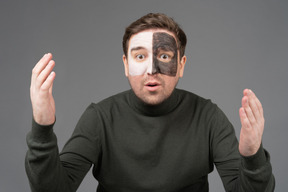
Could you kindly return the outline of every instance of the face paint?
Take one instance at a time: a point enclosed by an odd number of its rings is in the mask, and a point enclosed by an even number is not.
[[[154,63],[153,69],[154,69],[156,73],[161,73],[170,76],[175,76],[177,72],[177,47],[176,42],[173,36],[169,35],[168,33],[162,32],[158,32],[153,34],[153,65]]]
[[[130,38],[130,44],[128,52],[129,73],[131,76],[141,75],[147,72],[152,63],[153,57],[151,57],[153,53],[152,52],[152,43],[153,33],[151,32],[142,32]]]
[[[141,32],[137,34],[130,39],[130,44],[128,52],[129,74],[133,76],[142,75],[146,73],[151,74],[159,73],[170,76],[176,76],[177,70],[177,46],[174,37],[164,32],[155,32],[148,31],[150,32]]]

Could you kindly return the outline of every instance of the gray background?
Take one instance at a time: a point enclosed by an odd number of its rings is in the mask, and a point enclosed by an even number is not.
[[[242,90],[247,87],[253,89],[260,99],[264,108],[266,123],[263,139],[264,147],[270,152],[273,169],[276,179],[276,191],[287,191],[288,187],[287,176],[287,141],[288,131],[287,127],[288,69],[288,0],[223,0],[147,1],[106,1],[102,0],[94,1],[26,1],[0,0],[0,62],[1,66],[0,75],[1,105],[0,120],[1,124],[0,143],[1,162],[0,167],[0,192],[30,191],[24,168],[24,159],[27,148],[25,138],[30,129],[32,113],[29,95],[29,90],[31,70],[44,53],[52,52],[56,63],[56,78],[54,86],[54,95],[56,102],[56,111],[57,121],[55,128],[60,150],[70,136],[78,119],[90,102],[97,102],[109,96],[130,88],[124,74],[121,42],[125,27],[141,16],[149,12],[163,12],[174,18],[183,28],[187,34],[188,42],[186,53],[188,58],[184,75],[178,86],[210,99],[220,106],[234,125],[238,137],[241,127],[238,112],[241,102]],[[78,191],[95,191],[97,184],[89,171]],[[216,171],[209,177],[211,191],[223,191],[221,180]]]

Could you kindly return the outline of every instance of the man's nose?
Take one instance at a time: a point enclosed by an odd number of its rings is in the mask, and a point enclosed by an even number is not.
[[[157,73],[160,71],[156,69],[158,68],[157,67],[154,59],[150,59],[152,60],[149,62],[149,65],[147,69],[147,73],[148,75],[152,75]]]

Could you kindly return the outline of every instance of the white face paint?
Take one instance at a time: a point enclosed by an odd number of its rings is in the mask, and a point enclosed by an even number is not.
[[[151,73],[152,72],[153,58],[153,32],[142,32],[140,33],[135,35],[130,39],[128,53],[129,73],[129,74],[133,76],[140,75],[147,73]]]

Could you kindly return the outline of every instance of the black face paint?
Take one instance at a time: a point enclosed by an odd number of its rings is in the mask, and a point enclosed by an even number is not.
[[[177,70],[177,63],[178,59],[177,54],[177,45],[174,37],[164,32],[157,32],[153,34],[153,65],[152,74],[159,73],[170,76],[176,76]],[[173,56],[166,61],[165,60],[159,60],[160,55],[164,56],[166,56],[162,54],[167,54],[168,52],[168,56]]]

